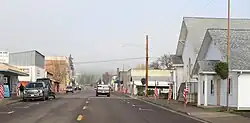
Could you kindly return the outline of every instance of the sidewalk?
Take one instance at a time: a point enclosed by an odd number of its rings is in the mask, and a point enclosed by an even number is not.
[[[8,105],[11,104],[16,103],[22,101],[22,98],[18,97],[14,97],[12,98],[8,98],[0,99],[0,106]]]
[[[237,123],[235,122],[244,123],[250,123],[250,118],[246,118],[242,116],[230,113],[224,112],[218,112],[205,109],[196,107],[196,106],[187,105],[186,109],[184,108],[183,103],[179,102],[180,101],[171,100],[170,105],[166,99],[157,99],[145,97],[138,97],[139,99],[156,104],[179,112],[182,113],[204,120],[213,123],[224,123],[222,122],[229,123]]]

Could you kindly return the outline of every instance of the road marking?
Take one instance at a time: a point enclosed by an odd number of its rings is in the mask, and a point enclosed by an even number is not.
[[[139,111],[154,111],[151,109],[145,109],[139,108]]]
[[[7,112],[0,112],[0,114],[11,114],[15,112],[16,111],[11,111]]]
[[[83,120],[83,115],[79,115],[77,118],[77,121],[79,121]]]
[[[85,106],[84,105],[83,110],[87,109],[87,106]]]

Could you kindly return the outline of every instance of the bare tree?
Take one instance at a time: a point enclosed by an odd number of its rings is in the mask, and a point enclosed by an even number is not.
[[[48,68],[47,66],[47,70],[52,73],[53,73],[53,78],[58,81],[62,83],[66,83],[67,77],[66,79],[67,75],[67,72],[66,63],[58,60],[51,60],[49,66]]]
[[[149,68],[158,69],[160,69],[160,65],[158,60],[154,61],[149,64]]]
[[[156,69],[171,69],[172,67],[172,61],[170,55],[164,54],[164,55],[160,57],[155,61],[151,63],[149,67]]]
[[[105,84],[109,83],[110,79],[110,76],[108,72],[105,72],[102,76],[104,83],[107,83]]]

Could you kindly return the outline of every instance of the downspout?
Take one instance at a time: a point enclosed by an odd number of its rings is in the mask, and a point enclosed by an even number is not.
[[[242,69],[238,75],[237,81],[238,83],[237,87],[238,85],[237,92],[238,90],[236,97],[237,95],[237,109],[239,109],[238,103],[239,101],[238,95],[239,93],[239,79],[238,81],[239,76],[243,73]]]

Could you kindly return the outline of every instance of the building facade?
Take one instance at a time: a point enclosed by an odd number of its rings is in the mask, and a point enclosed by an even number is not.
[[[7,63],[8,65],[9,61],[9,52],[5,51],[0,51],[0,63]]]
[[[248,82],[250,78],[250,55],[249,57],[250,49],[247,47],[250,47],[250,29],[231,29],[231,39],[230,37],[231,44],[231,52],[229,66],[229,84],[227,87],[227,81],[226,79],[222,79],[217,75],[215,71],[215,67],[216,63],[221,62],[227,62],[227,46],[226,48],[227,40],[227,29],[208,29],[203,42],[197,59],[198,59],[194,66],[193,74],[198,76],[198,105],[209,106],[207,105],[220,106],[227,106],[227,102],[229,107],[233,107],[239,110],[250,110],[250,102],[248,98],[248,93],[247,93],[249,89],[250,83]],[[227,95],[227,88],[229,86],[229,94]],[[227,100],[227,96],[228,96],[228,103]]]
[[[44,70],[45,59],[44,55],[39,52],[35,50],[31,51],[20,52],[10,53],[9,56],[9,64],[12,65],[13,65],[21,69],[26,73],[30,75],[28,76],[20,76],[18,77],[19,81],[24,81],[35,82],[37,78],[44,78],[45,76],[45,68]]]
[[[46,71],[47,71],[53,74],[53,78],[58,81],[59,81],[60,85],[60,90],[62,90],[68,85],[70,85],[70,74],[68,58],[64,56],[46,56],[45,59],[45,67]]]
[[[169,91],[170,86],[173,84],[172,76],[171,72],[173,71],[169,70],[159,70],[152,69],[148,70],[148,89],[153,89],[156,87],[157,87],[160,93],[168,93]],[[127,78],[126,78],[128,85],[129,89],[128,89],[130,93],[135,94],[139,93],[138,92],[138,88],[140,87],[144,87],[146,85],[142,85],[141,80],[143,78],[145,78],[145,73],[146,73],[145,69],[135,68],[133,69],[129,69],[127,73]]]

